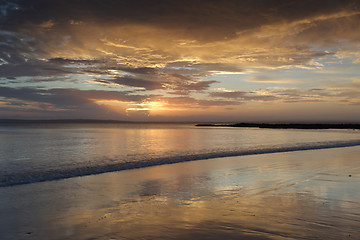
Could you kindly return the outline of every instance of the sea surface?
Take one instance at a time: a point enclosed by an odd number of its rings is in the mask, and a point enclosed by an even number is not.
[[[46,124],[30,123],[32,124],[0,124],[0,187],[80,176],[180,162],[208,159],[212,158],[305,150],[355,146],[360,145],[360,130],[313,130],[279,129],[240,128],[224,127],[197,127],[192,124],[140,124],[135,123],[127,124],[62,124],[58,123]]]

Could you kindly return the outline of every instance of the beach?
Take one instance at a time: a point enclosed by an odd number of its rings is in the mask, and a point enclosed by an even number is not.
[[[154,1],[138,0],[60,0],[0,0],[0,240],[283,240],[360,240],[360,0],[297,1],[269,0],[245,1],[223,0]]]
[[[2,240],[15,239],[358,239],[360,235],[360,193],[359,189],[360,177],[360,146],[328,149],[301,151],[220,158],[178,163],[50,181],[4,187],[0,188],[0,232]]]

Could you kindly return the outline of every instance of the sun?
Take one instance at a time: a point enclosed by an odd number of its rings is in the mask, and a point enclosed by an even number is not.
[[[165,110],[165,108],[164,108],[166,104],[162,102],[158,101],[144,101],[146,102],[138,103],[128,104],[129,107],[125,110],[128,112],[129,111],[147,111],[151,112],[154,111],[158,111]]]
[[[156,101],[146,100],[139,103],[133,102],[124,102],[116,100],[102,100],[96,99],[98,100],[94,100],[95,103],[102,106],[106,107],[110,110],[119,113],[129,116],[133,116],[134,115],[138,116],[161,115],[166,114],[168,110],[173,110],[168,108],[167,103],[162,101]]]

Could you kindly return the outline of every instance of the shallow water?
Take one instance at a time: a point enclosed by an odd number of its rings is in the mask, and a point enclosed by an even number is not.
[[[304,149],[338,147],[360,145],[360,131],[348,130],[297,130],[265,129],[225,128],[197,127],[190,124],[21,124],[0,125],[0,186],[34,182],[100,173],[177,162],[231,156],[273,152],[291,151]]]
[[[151,239],[330,239],[358,239],[360,235],[360,193],[358,189],[360,182],[360,147],[343,148],[267,154],[213,159],[159,166],[46,182],[0,188],[0,232],[3,239]]]

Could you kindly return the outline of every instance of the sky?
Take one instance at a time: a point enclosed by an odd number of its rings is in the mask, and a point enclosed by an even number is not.
[[[20,0],[8,1],[0,0],[0,118],[33,119],[108,119],[132,121],[269,122],[360,122],[360,0],[212,0],[184,0],[180,1],[158,0]]]

